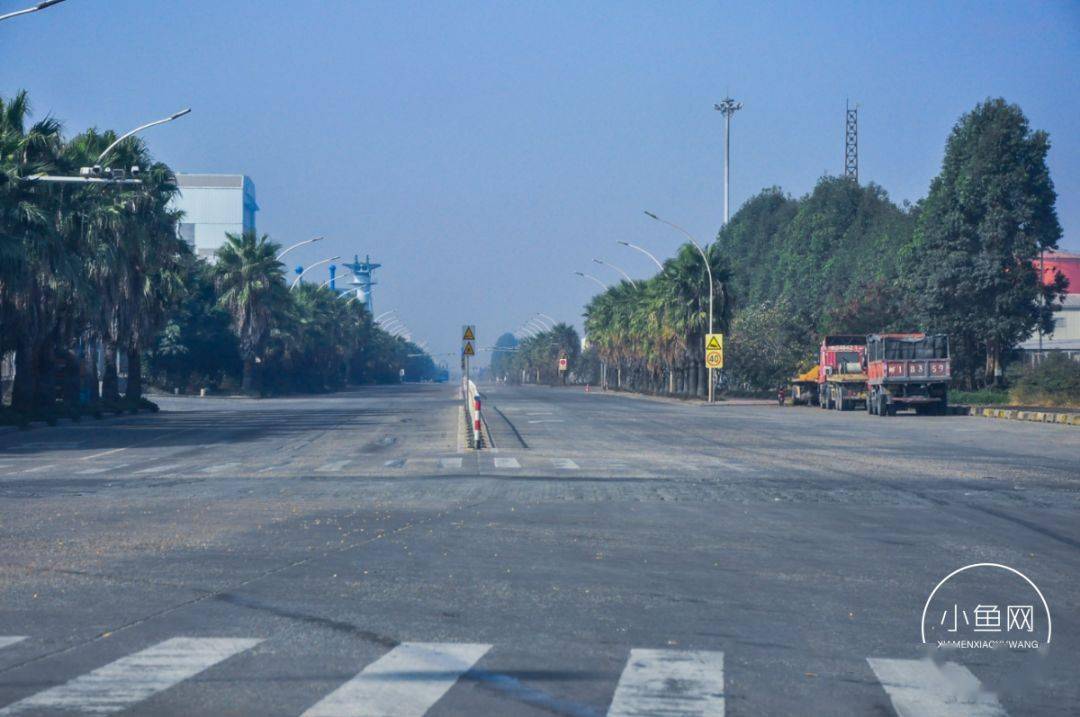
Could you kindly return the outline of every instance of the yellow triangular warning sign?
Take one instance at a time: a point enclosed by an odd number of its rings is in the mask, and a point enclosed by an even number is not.
[[[472,326],[466,326],[464,331],[463,340],[468,341],[475,340],[475,337]]]
[[[708,341],[706,345],[706,350],[722,350],[722,347],[715,335],[710,335]]]
[[[467,341],[464,346],[463,353],[466,356],[474,356],[475,352],[472,343]]]

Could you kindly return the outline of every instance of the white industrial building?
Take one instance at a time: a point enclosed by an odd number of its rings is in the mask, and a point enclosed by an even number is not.
[[[179,195],[173,202],[173,207],[184,212],[179,228],[180,235],[194,248],[198,256],[210,258],[224,242],[226,233],[238,234],[256,230],[256,213],[259,208],[256,202],[254,184],[246,175],[238,174],[176,173]]]

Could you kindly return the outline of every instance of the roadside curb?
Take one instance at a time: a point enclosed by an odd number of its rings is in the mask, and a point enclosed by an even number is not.
[[[5,435],[9,433],[26,432],[37,429],[50,428],[73,425],[86,425],[90,426],[99,425],[104,422],[138,415],[156,413],[150,409],[142,408],[134,412],[126,411],[109,415],[103,415],[100,419],[92,416],[83,416],[79,422],[67,417],[59,417],[55,424],[51,426],[46,421],[32,421],[26,429],[10,425],[0,426],[0,435]]]
[[[1062,412],[1028,409],[1000,408],[985,406],[969,406],[965,411],[961,409],[966,415],[989,418],[1046,423],[1052,423],[1062,425],[1080,426],[1080,412]]]

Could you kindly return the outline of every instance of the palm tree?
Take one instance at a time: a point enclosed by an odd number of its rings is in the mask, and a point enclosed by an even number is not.
[[[281,247],[266,235],[258,238],[254,232],[246,232],[241,235],[227,234],[225,243],[217,250],[215,270],[216,283],[220,292],[219,303],[228,310],[232,318],[233,329],[238,338],[243,366],[242,391],[249,393],[254,392],[256,363],[261,357],[276,316],[290,299],[284,280],[283,265],[275,258]]]

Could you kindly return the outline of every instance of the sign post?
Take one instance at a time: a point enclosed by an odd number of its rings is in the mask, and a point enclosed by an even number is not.
[[[713,398],[712,394],[713,388],[713,370],[724,368],[724,338],[723,334],[715,333],[707,333],[705,339],[705,362],[709,375],[709,401],[712,402]]]
[[[476,355],[476,332],[475,325],[463,325],[462,330],[462,360],[463,372],[466,380],[469,380],[469,359]]]

